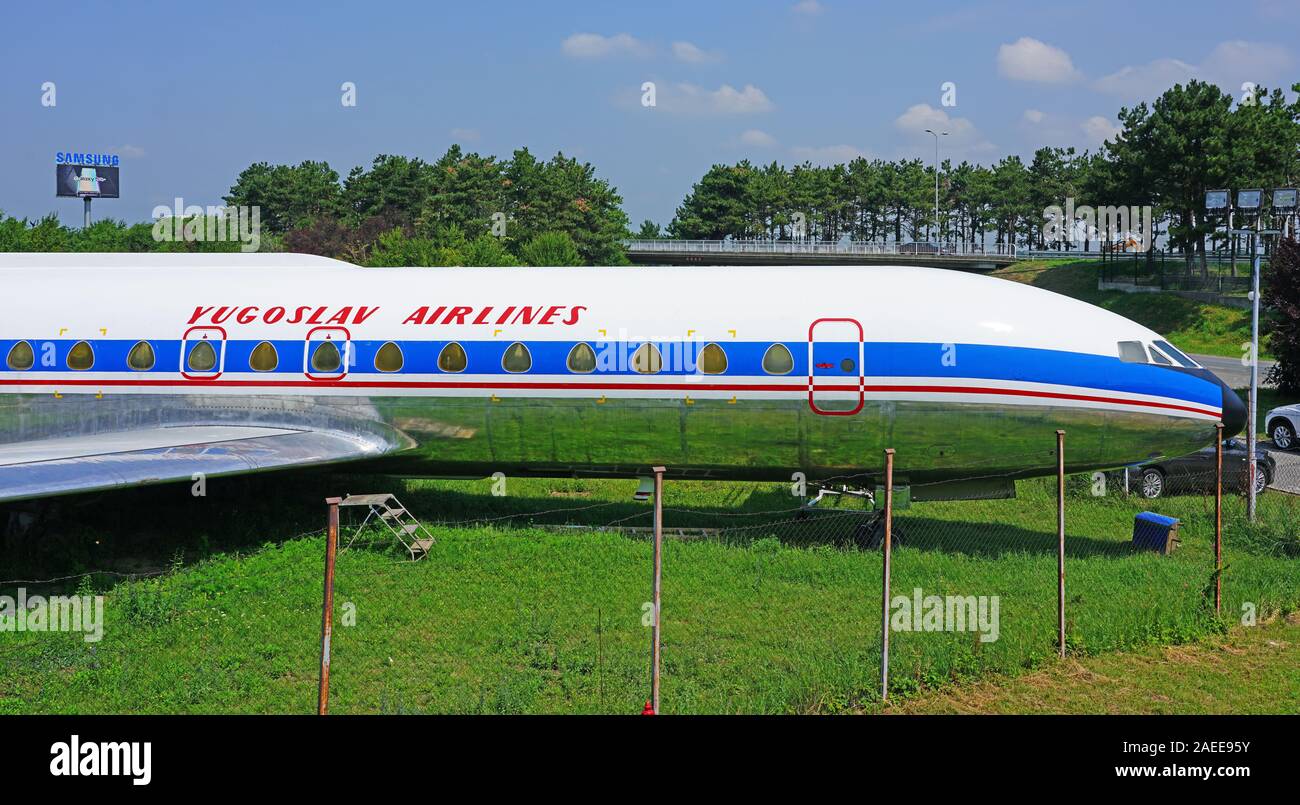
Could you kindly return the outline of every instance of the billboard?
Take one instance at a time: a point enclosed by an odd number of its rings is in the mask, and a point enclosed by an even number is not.
[[[94,165],[56,164],[56,195],[60,197],[80,197],[119,198],[119,166]]]

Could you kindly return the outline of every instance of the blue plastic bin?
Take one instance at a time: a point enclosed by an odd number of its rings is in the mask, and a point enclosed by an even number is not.
[[[1177,534],[1180,523],[1179,519],[1150,512],[1143,512],[1136,515],[1131,546],[1136,550],[1154,550],[1166,555],[1172,552],[1178,540]]]

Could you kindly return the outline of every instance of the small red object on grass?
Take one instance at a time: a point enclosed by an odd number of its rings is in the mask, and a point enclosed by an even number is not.
[[[653,708],[652,700],[647,700],[646,704],[641,712],[641,715],[654,715],[656,714]]]

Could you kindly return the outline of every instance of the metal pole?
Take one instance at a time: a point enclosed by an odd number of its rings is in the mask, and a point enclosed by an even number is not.
[[[1064,660],[1066,647],[1065,640],[1065,490],[1064,447],[1065,431],[1058,428],[1056,432],[1057,440],[1057,512],[1058,534],[1058,638],[1059,656]]]
[[[1248,462],[1247,485],[1247,515],[1250,522],[1255,522],[1256,502],[1255,479],[1257,470],[1256,461],[1256,426],[1258,391],[1260,286],[1260,274],[1261,268],[1258,239],[1252,238],[1253,261],[1252,278],[1252,326],[1250,382],[1247,430],[1247,458]],[[1260,226],[1257,217],[1256,228]]]
[[[1223,425],[1221,421],[1216,426],[1216,481],[1215,504],[1215,605],[1216,615],[1220,614],[1221,606],[1222,543],[1222,497],[1223,485],[1222,481],[1223,461]]]
[[[655,714],[660,714],[661,642],[661,592],[662,546],[663,542],[662,531],[662,503],[664,467],[653,467],[655,475],[654,492],[654,522],[653,575],[652,680],[652,709]]]
[[[883,561],[882,578],[882,647],[881,670],[881,693],[882,701],[888,701],[889,647],[890,625],[890,593],[893,485],[893,474],[895,449],[885,449],[884,508]]]
[[[938,245],[940,236],[939,231],[939,140],[940,134],[933,130],[927,129],[925,131],[935,137],[935,185],[934,218],[934,237],[936,245]],[[946,136],[947,132],[941,133]]]
[[[325,499],[328,506],[328,522],[325,566],[320,677],[318,696],[318,715],[326,715],[328,708],[329,680],[335,562],[337,547],[339,523],[339,505],[341,498],[333,497]]]
[[[83,197],[84,205],[84,228],[88,229],[91,225],[91,204],[92,200],[90,196]]]

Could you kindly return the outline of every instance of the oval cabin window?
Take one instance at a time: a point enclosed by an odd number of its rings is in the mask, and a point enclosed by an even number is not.
[[[88,370],[94,365],[94,353],[92,348],[86,341],[80,341],[73,346],[68,353],[66,358],[67,368],[74,370]]]
[[[278,354],[273,344],[264,340],[254,348],[249,357],[249,365],[252,370],[258,372],[272,372],[278,367]]]
[[[26,370],[31,368],[34,364],[34,353],[30,344],[25,341],[19,341],[12,346],[8,354],[7,361],[8,368],[12,370]]]
[[[662,369],[662,357],[659,349],[649,342],[640,346],[632,356],[632,367],[637,373],[646,374],[656,374]]]
[[[788,348],[781,344],[773,344],[767,350],[763,358],[763,369],[767,374],[781,375],[790,373],[794,367],[793,358]]]
[[[596,357],[592,348],[587,343],[578,343],[571,350],[567,359],[567,366],[570,371],[576,373],[590,373],[594,371],[596,366]]]
[[[215,370],[217,359],[216,352],[211,343],[204,341],[197,341],[190,349],[187,359],[188,370],[199,372],[208,372]]]
[[[701,372],[705,374],[724,374],[728,365],[727,358],[724,351],[719,345],[710,343],[701,351],[698,364]]]
[[[446,344],[441,350],[437,360],[439,371],[454,373],[465,371],[467,364],[467,357],[464,349],[457,343]]]
[[[324,373],[330,373],[339,371],[342,364],[341,355],[336,345],[331,341],[321,341],[313,351],[310,363],[313,372]]]
[[[155,351],[147,341],[140,341],[134,345],[128,354],[127,363],[129,368],[136,371],[148,371],[154,367],[156,360]]]
[[[520,342],[515,342],[507,348],[502,360],[502,366],[505,371],[513,373],[527,372],[531,367],[531,354],[525,345]]]
[[[389,342],[382,345],[376,354],[374,364],[376,369],[381,372],[399,372],[403,367],[403,355],[399,347],[394,342]]]

